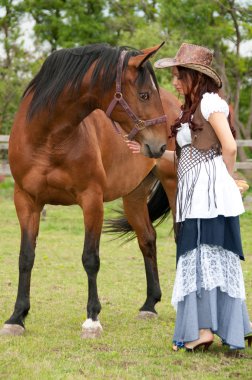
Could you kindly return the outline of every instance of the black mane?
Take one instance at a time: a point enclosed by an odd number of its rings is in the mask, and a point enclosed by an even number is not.
[[[71,95],[75,96],[79,94],[80,89],[83,78],[92,64],[97,60],[90,83],[91,87],[95,85],[99,77],[100,72],[103,71],[101,86],[101,91],[105,92],[111,88],[116,78],[116,69],[120,54],[122,50],[128,50],[124,63],[125,68],[131,56],[135,56],[141,53],[140,51],[131,49],[127,47],[113,47],[107,44],[94,44],[86,46],[68,49],[63,49],[53,52],[45,61],[37,75],[35,76],[24,91],[23,97],[32,92],[34,92],[33,98],[28,111],[28,118],[30,119],[39,111],[46,106],[51,110],[57,101],[64,88],[69,84],[70,86]],[[148,72],[152,75],[157,86],[157,82],[151,65],[148,61],[139,71],[139,82],[143,83]]]

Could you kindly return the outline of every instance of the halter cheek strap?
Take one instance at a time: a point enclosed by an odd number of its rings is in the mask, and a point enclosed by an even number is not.
[[[146,127],[154,125],[161,123],[165,123],[167,119],[166,115],[157,118],[146,120],[142,120],[137,117],[123,97],[121,86],[122,78],[123,64],[127,51],[125,50],[121,52],[121,53],[117,67],[116,84],[116,91],[112,100],[105,114],[109,117],[118,102],[120,104],[128,115],[133,121],[135,125],[128,135],[127,137],[129,140],[133,140],[137,133],[142,130]]]

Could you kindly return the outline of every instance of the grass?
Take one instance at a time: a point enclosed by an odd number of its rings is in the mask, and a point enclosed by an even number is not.
[[[144,303],[146,290],[143,261],[135,240],[121,247],[118,241],[109,241],[108,237],[102,236],[101,245],[101,267],[98,278],[98,287],[102,308],[100,319],[104,329],[102,337],[95,340],[84,340],[80,339],[81,325],[86,317],[85,311],[87,300],[87,280],[81,262],[81,256],[83,244],[83,223],[81,210],[77,207],[48,206],[46,220],[41,223],[32,278],[31,295],[31,310],[26,322],[27,331],[23,337],[0,337],[0,379],[13,380],[34,379],[38,380],[79,379],[95,380],[106,379],[167,379],[171,380],[194,379],[214,380],[225,379],[252,379],[252,349],[245,349],[239,357],[231,356],[229,350],[218,345],[218,337],[208,353],[199,352],[192,355],[184,352],[173,353],[171,349],[171,341],[174,327],[175,313],[170,303],[172,289],[175,273],[175,247],[172,235],[168,235],[171,228],[171,221],[164,222],[158,229],[158,261],[161,286],[163,293],[162,302],[157,305],[158,319],[145,321],[137,319],[138,309]],[[11,315],[16,297],[18,273],[18,257],[20,233],[11,194],[12,184],[9,180],[0,190],[0,228],[1,234],[0,257],[0,297],[1,323]],[[241,225],[246,261],[243,265],[247,294],[247,305],[252,315],[252,236],[251,231],[252,211],[241,216]],[[108,203],[105,214],[109,214],[113,205]]]

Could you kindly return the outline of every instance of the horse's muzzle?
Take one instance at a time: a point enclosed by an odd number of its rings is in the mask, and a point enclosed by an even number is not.
[[[157,149],[156,149],[153,147],[151,147],[147,144],[144,145],[145,149],[145,155],[151,158],[160,158],[162,156],[166,149],[166,144],[163,145]]]

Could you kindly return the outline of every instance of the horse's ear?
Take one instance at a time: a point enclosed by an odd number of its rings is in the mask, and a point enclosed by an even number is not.
[[[134,57],[132,57],[130,58],[128,64],[129,66],[133,66],[137,68],[138,68],[142,65],[149,59],[156,54],[157,51],[164,45],[165,41],[164,41],[160,44],[150,48],[142,49],[141,52],[144,53]]]

